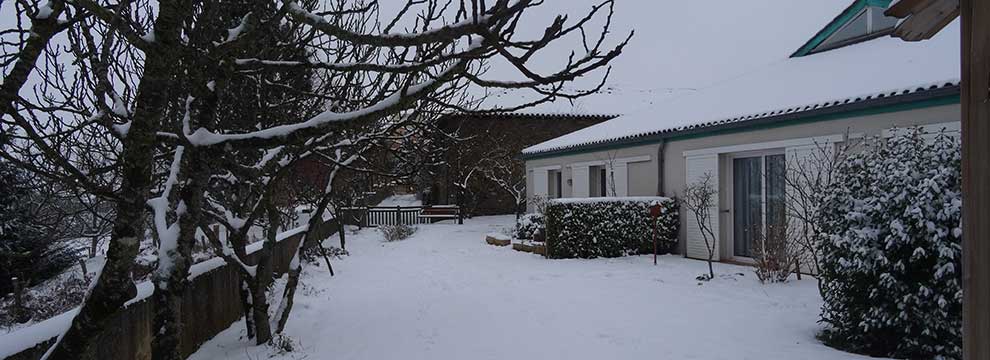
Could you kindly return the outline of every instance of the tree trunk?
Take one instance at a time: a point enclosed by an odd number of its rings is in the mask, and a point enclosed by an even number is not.
[[[253,278],[242,272],[239,274],[239,284],[240,282],[239,290],[242,308],[244,313],[247,339],[255,339],[255,323],[252,296],[252,291],[250,288],[253,281]]]
[[[255,279],[254,285],[250,286],[252,303],[252,316],[254,320],[254,328],[256,339],[256,345],[262,345],[267,343],[271,340],[272,334],[270,324],[270,317],[268,313],[269,307],[267,300],[266,293],[267,288],[270,283],[262,274],[267,271],[269,280],[271,277],[270,266],[266,265],[271,258],[263,254],[259,258],[263,261],[258,264],[258,275]]]
[[[131,272],[145,234],[146,205],[152,182],[152,166],[157,134],[168,97],[169,84],[177,57],[169,49],[178,42],[179,22],[183,17],[178,4],[167,2],[161,5],[154,29],[156,44],[146,55],[143,74],[137,92],[135,110],[127,136],[122,139],[122,152],[119,159],[121,166],[121,183],[115,221],[108,250],[106,263],[93,288],[68,330],[54,346],[48,359],[52,360],[85,359],[93,358],[94,343],[111,317],[121,309],[124,303],[136,295],[136,289],[131,277]]]
[[[272,283],[274,271],[273,267],[272,256],[275,247],[278,230],[279,216],[270,199],[266,199],[266,210],[268,217],[268,227],[262,250],[257,254],[258,258],[255,281],[251,288],[252,294],[253,311],[256,339],[256,344],[261,345],[269,342],[272,336],[271,321],[267,296],[268,287]]]
[[[320,240],[313,236],[323,223],[322,218],[329,204],[329,196],[325,196],[325,198],[318,204],[309,221],[307,229],[299,243],[295,254],[290,264],[290,268],[286,285],[282,295],[281,301],[275,315],[277,323],[275,327],[275,333],[281,333],[283,332],[294,303],[294,297],[299,281],[303,267],[302,257],[306,250],[315,244],[318,245]],[[339,229],[342,249],[344,245],[343,222],[335,218]],[[333,271],[327,258],[327,264],[332,276]]]
[[[185,173],[183,177],[187,180],[180,193],[180,200],[186,204],[185,213],[178,217],[179,227],[178,243],[174,254],[159,254],[160,257],[167,256],[172,258],[172,266],[168,273],[156,273],[154,301],[156,305],[152,328],[156,331],[156,336],[152,337],[152,360],[182,360],[181,344],[182,334],[182,308],[183,296],[188,286],[188,273],[192,263],[191,252],[196,241],[195,236],[202,212],[203,186],[208,179],[210,172],[207,160],[198,148],[187,149],[185,157],[181,160],[186,164],[182,168]]]
[[[95,258],[97,254],[99,241],[99,235],[95,235],[91,238],[91,242],[89,252],[89,258]]]

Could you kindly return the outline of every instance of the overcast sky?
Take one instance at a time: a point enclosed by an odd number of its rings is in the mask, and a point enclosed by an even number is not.
[[[651,89],[683,89],[704,87],[745,73],[766,64],[784,59],[846,7],[853,0],[717,0],[695,1],[673,0],[616,0],[616,14],[614,18],[610,44],[616,44],[632,29],[637,33],[624,53],[614,63],[608,87],[628,91]],[[525,16],[520,35],[538,36],[557,14],[569,14],[572,20],[577,20],[601,0],[544,0],[544,5],[530,10]],[[533,60],[535,68],[549,72],[562,66],[571,50],[580,50],[579,37],[573,37],[550,48]],[[521,78],[514,68],[496,62],[487,77],[509,80]],[[13,0],[0,0],[0,27],[12,28]],[[395,12],[405,0],[381,0],[384,18]],[[597,83],[598,78],[590,78],[578,83],[588,86]]]

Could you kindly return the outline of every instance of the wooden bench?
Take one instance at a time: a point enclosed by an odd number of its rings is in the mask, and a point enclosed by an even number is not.
[[[436,205],[434,206],[424,207],[420,212],[419,217],[426,219],[431,223],[444,220],[458,220],[458,224],[463,224],[463,218],[459,207],[448,205]]]

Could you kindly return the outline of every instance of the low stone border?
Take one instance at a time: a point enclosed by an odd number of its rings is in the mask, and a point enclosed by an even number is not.
[[[515,243],[511,245],[514,250],[523,252],[532,253],[544,256],[546,256],[546,249],[545,245],[539,244]]]
[[[509,246],[511,243],[511,238],[503,234],[494,233],[486,234],[486,242],[491,245],[498,246]]]

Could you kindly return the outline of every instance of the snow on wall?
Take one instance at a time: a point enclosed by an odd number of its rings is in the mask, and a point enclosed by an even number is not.
[[[0,337],[0,359],[4,359],[22,352],[50,339],[57,337],[68,329],[79,308],[77,307],[64,313],[38,323],[4,335]],[[188,278],[190,281],[201,275],[224,266],[226,262],[221,258],[215,258],[195,264],[190,267],[190,274]],[[137,290],[136,296],[125,303],[124,307],[127,308],[152,296],[154,292],[154,285],[152,281],[146,281],[136,284]],[[277,241],[282,241],[305,231],[307,227],[303,226],[280,233],[277,237]],[[248,245],[247,252],[251,254],[261,249],[261,242]]]
[[[642,196],[640,197],[600,197],[578,198],[563,198],[550,200],[554,203],[564,204],[587,203],[595,203],[638,202],[664,202],[672,199],[666,197],[646,196]]]

